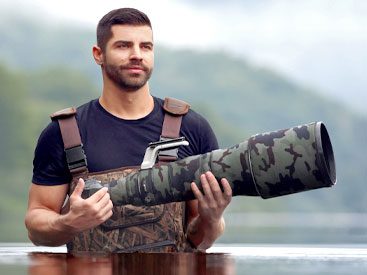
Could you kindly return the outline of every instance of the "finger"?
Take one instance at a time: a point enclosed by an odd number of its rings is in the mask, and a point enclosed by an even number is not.
[[[107,187],[103,187],[86,200],[87,200],[92,203],[96,203],[100,201],[105,195],[108,191],[108,188]]]
[[[214,201],[213,195],[212,192],[211,187],[208,181],[207,176],[206,174],[202,174],[200,178],[204,194],[206,199],[210,202]]]
[[[113,209],[112,211],[113,205],[111,201],[110,200],[107,204],[101,211],[103,215],[103,216],[107,216],[110,217],[113,213]]]
[[[107,211],[104,215],[103,215],[101,219],[102,221],[102,223],[109,219],[113,214],[112,210]]]
[[[83,179],[81,177],[78,181],[78,182],[72,194],[72,195],[76,196],[81,197],[81,195],[84,189],[85,183]]]
[[[197,186],[195,182],[192,182],[191,184],[191,188],[194,194],[195,198],[199,200],[199,201],[203,200],[204,195],[203,197],[203,195]]]
[[[205,174],[208,182],[209,182],[210,188],[214,198],[217,202],[221,201],[223,198],[223,193],[221,189],[217,180],[211,172],[208,172]]]
[[[223,191],[226,198],[232,198],[232,189],[227,179],[223,178],[221,179],[221,183],[223,187]]]
[[[111,217],[113,213],[111,209],[103,209],[99,211],[94,217],[98,223],[99,224],[103,223],[104,222]]]
[[[110,201],[110,197],[109,193],[107,193],[97,202],[96,206],[100,209],[104,208],[108,205],[111,200]]]

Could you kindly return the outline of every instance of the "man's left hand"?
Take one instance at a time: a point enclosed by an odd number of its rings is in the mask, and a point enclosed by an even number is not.
[[[188,217],[189,223],[187,231],[187,237],[199,250],[204,250],[210,247],[219,236],[223,233],[225,225],[223,217],[223,212],[230,202],[232,197],[232,191],[231,187],[226,179],[221,179],[221,183],[223,187],[223,193],[218,182],[211,172],[207,172],[201,176],[201,181],[203,192],[200,191],[194,181],[191,185],[192,190],[197,200],[189,201],[188,204]]]
[[[209,225],[214,225],[220,222],[222,218],[225,209],[231,201],[232,197],[232,191],[231,187],[226,179],[221,179],[221,183],[223,187],[223,193],[217,180],[211,172],[207,172],[201,175],[201,182],[203,190],[203,194],[198,188],[194,181],[191,185],[192,190],[195,196],[198,201],[198,212],[203,222]]]

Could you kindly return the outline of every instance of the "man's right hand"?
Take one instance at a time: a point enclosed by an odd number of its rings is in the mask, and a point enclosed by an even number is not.
[[[88,229],[94,228],[108,219],[112,214],[112,203],[106,188],[103,188],[87,199],[81,197],[85,184],[83,180],[80,179],[74,191],[70,196],[69,201],[69,208],[66,213],[60,214],[63,210],[61,209],[69,188],[69,184],[67,183],[60,185],[48,186],[38,185],[33,183],[30,188],[29,195],[29,201],[25,221],[30,240],[36,245],[57,246],[65,244],[71,240],[75,234]]]
[[[84,179],[79,179],[78,183],[73,192],[70,196],[69,200],[70,204],[69,212],[65,214],[64,219],[65,225],[70,226],[72,231],[76,232],[80,232],[97,226],[105,221],[112,216],[113,212],[112,211],[113,205],[110,196],[106,187],[101,188],[101,189],[90,197],[84,200],[81,196],[85,185]]]

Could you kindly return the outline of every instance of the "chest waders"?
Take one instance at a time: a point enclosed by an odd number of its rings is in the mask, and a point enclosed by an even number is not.
[[[172,252],[191,251],[195,250],[187,240],[185,234],[186,223],[185,214],[185,202],[174,202],[169,204],[150,206],[140,206],[126,205],[113,207],[113,215],[105,222],[94,228],[80,233],[71,240],[67,245],[68,252],[81,252],[85,251],[94,252]],[[138,170],[140,167],[126,167],[94,173],[89,173],[87,165],[87,158],[85,154],[75,116],[76,108],[68,108],[55,113],[50,117],[59,123],[69,169],[72,176],[69,191],[69,196],[73,191],[80,177],[86,180],[93,179],[99,181],[103,184],[107,184]],[[185,102],[170,98],[166,98],[163,106],[165,113],[161,136],[161,141],[179,138],[182,116],[188,112],[190,106]],[[159,162],[163,163],[177,160],[177,148],[160,152],[158,158]]]

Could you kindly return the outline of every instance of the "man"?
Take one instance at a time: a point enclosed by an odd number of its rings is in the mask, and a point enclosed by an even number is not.
[[[97,45],[93,47],[93,55],[96,63],[101,66],[103,81],[103,89],[101,97],[78,108],[76,116],[88,162],[89,172],[97,172],[126,166],[139,165],[142,161],[145,149],[150,142],[159,140],[164,114],[162,107],[162,100],[150,95],[148,80],[152,73],[154,61],[154,48],[151,24],[147,16],[136,9],[125,8],[111,11],[102,18],[97,27]],[[70,196],[69,212],[60,214],[66,196],[68,192],[71,176],[67,166],[59,124],[54,120],[41,134],[35,152],[33,182],[30,188],[28,209],[25,220],[30,240],[37,245],[58,246],[69,242],[77,235],[97,227],[109,219],[113,213],[113,206],[106,188],[103,188],[85,200],[81,196],[85,183],[81,178]],[[211,173],[207,172],[200,177],[204,193],[200,192],[196,185],[192,182],[192,190],[197,199],[186,203],[187,225],[185,237],[192,246],[202,250],[208,249],[224,230],[223,212],[231,199],[231,188],[226,179],[221,180],[224,192],[220,190],[220,185]],[[191,144],[180,149],[178,155],[181,158],[191,155],[202,154],[218,148],[217,141],[208,123],[199,115],[191,110],[182,118],[181,133]]]

